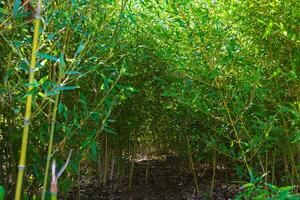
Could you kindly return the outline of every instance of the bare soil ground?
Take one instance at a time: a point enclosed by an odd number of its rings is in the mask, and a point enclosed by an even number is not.
[[[225,200],[234,199],[238,190],[238,185],[229,182],[234,179],[227,176],[230,172],[219,166],[216,170],[215,180],[212,195],[210,196],[211,187],[212,171],[211,167],[204,165],[197,168],[197,176],[199,188],[199,192],[198,193],[195,184],[194,177],[192,172],[188,172],[184,170],[180,170],[181,163],[175,158],[171,157],[170,159],[163,160],[148,160],[140,161],[135,164],[132,182],[132,186],[129,188],[129,179],[125,178],[121,181],[116,182],[114,181],[109,182],[105,187],[99,186],[99,181],[95,179],[81,185],[79,189],[74,187],[67,199],[77,200],[91,200],[95,199],[102,200],[178,200],[205,200],[209,199],[218,200]],[[146,176],[147,164],[148,166],[147,180]]]

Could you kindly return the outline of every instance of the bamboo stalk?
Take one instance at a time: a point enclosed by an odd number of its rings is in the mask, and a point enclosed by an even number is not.
[[[112,159],[111,170],[110,175],[110,179],[108,180],[112,181],[113,179],[114,174],[114,170],[116,159],[115,161],[115,157],[113,154]]]
[[[149,170],[149,165],[150,161],[148,159],[146,167],[145,179],[145,183],[147,186],[148,182],[148,178]]]
[[[217,161],[216,151],[214,151],[213,154],[213,164],[212,168],[213,166],[212,173],[211,187],[210,192],[210,197],[212,200],[214,185],[215,185],[215,181],[216,167],[216,159]]]
[[[266,151],[265,154],[265,182],[268,183],[268,175],[269,177],[268,173],[269,175],[268,168],[268,164],[269,160],[268,155],[268,151]],[[265,186],[266,188],[268,187],[266,186]]]
[[[239,147],[242,153],[243,159],[247,169],[248,173],[250,174],[252,170],[251,169],[246,158],[246,156],[241,144],[241,137],[240,139],[237,129],[236,131],[236,127],[231,115],[231,112],[227,105],[227,102],[226,102],[223,94],[221,90],[220,93],[222,98],[223,104],[228,116],[230,124],[232,128],[236,139]]]
[[[272,152],[273,157],[272,158],[272,180],[271,178],[272,181],[271,182],[274,186],[276,184],[275,173],[275,164],[276,160],[274,159],[276,159],[276,155],[275,152]]]
[[[133,143],[133,147],[132,152],[130,164],[129,179],[129,188],[131,191],[132,187],[133,173],[134,172],[135,156],[136,150],[135,143]]]
[[[28,93],[26,101],[25,115],[24,120],[24,124],[22,140],[22,144],[21,148],[19,164],[18,169],[18,173],[16,189],[15,194],[15,200],[19,200],[21,199],[24,174],[25,167],[26,163],[26,158],[28,142],[29,132],[29,124],[31,115],[32,95],[30,93],[33,88],[34,75],[37,57],[38,48],[39,30],[40,25],[41,7],[41,0],[39,0],[37,6],[34,23],[34,28],[33,45],[32,49],[31,62],[29,70]]]
[[[200,191],[199,185],[198,183],[197,176],[193,160],[192,155],[191,149],[190,147],[189,136],[186,137],[187,141],[188,154],[190,165],[192,169],[194,181],[197,193],[201,192]]]
[[[103,162],[104,166],[103,165],[104,170],[103,175],[103,188],[106,185],[108,172],[109,165],[108,144],[108,136],[105,136],[105,147],[104,158]]]
[[[57,93],[55,97],[54,107],[53,107],[51,120],[50,135],[48,149],[46,166],[44,179],[43,186],[42,200],[44,200],[47,187],[47,182],[49,173],[50,163],[53,146],[53,142],[55,126],[57,113],[58,107],[59,97],[59,93]],[[62,55],[60,59],[59,73],[57,87],[59,87],[62,81],[62,79],[64,75],[64,63]]]

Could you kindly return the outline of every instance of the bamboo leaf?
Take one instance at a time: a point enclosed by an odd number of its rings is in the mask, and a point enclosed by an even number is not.
[[[0,13],[4,15],[8,15],[9,14],[9,10],[5,9],[0,7]]]
[[[98,112],[91,112],[91,119],[97,123],[99,123],[100,119],[100,113]]]
[[[15,15],[14,16],[15,19],[24,18],[29,16],[33,13],[31,12],[21,12],[23,13],[18,13]]]
[[[108,133],[115,135],[116,135],[116,134],[115,130],[109,127],[104,127],[103,130]]]
[[[58,91],[46,91],[45,95],[46,93],[46,96],[53,96],[59,93]]]
[[[58,113],[60,114],[62,112],[63,108],[63,104],[60,102],[59,101],[58,108]]]
[[[54,56],[52,56],[48,54],[41,53],[37,53],[37,56],[40,58],[50,60],[55,62],[59,62],[59,58],[58,58]]]
[[[75,71],[71,70],[66,72],[65,73],[65,74],[70,75],[82,75],[84,74],[78,71]]]
[[[59,87],[55,90],[61,91],[68,90],[72,90],[80,88],[79,86],[62,86],[64,87]]]
[[[91,155],[93,160],[97,161],[97,153],[98,151],[97,144],[94,140],[91,144]]]
[[[269,36],[272,32],[273,28],[273,23],[274,22],[270,21],[268,26],[263,36],[263,38],[265,38]]]
[[[48,75],[47,75],[43,77],[39,80],[39,84],[41,84],[45,83],[48,79]]]
[[[76,51],[74,55],[74,58],[78,56],[82,51],[83,49],[84,51],[85,45],[81,42]]]
[[[46,98],[46,95],[44,93],[40,92],[38,92],[38,95],[43,98]]]
[[[14,3],[13,10],[13,14],[15,17],[21,5],[21,0],[15,0]]]

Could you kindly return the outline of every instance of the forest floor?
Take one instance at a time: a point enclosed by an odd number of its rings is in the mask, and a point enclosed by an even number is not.
[[[139,161],[135,163],[131,189],[129,191],[129,179],[127,178],[116,184],[113,180],[104,187],[100,186],[97,180],[91,180],[85,183],[81,184],[80,189],[74,188],[68,198],[74,200],[91,200],[95,199],[104,200],[166,200],[205,200],[209,199],[218,200],[225,200],[234,199],[237,193],[239,187],[238,184],[229,183],[234,179],[227,176],[229,170],[222,169],[221,167],[217,167],[212,195],[210,199],[210,193],[212,174],[212,169],[206,165],[201,166],[197,166],[199,192],[197,192],[195,185],[193,173],[180,170],[181,163],[175,158],[171,157],[170,159],[160,160],[162,159],[145,160]],[[148,170],[147,183],[146,178],[147,164],[148,166]],[[78,197],[80,193],[80,199]]]

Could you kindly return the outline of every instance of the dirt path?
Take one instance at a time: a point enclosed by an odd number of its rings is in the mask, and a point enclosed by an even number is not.
[[[212,198],[209,198],[210,194],[211,176],[211,170],[204,166],[202,170],[198,170],[198,179],[200,192],[197,193],[192,173],[179,171],[180,163],[175,160],[169,159],[166,161],[153,160],[147,161],[143,161],[136,163],[132,182],[132,189],[128,191],[129,179],[124,179],[121,184],[109,183],[106,187],[102,187],[97,184],[97,180],[94,180],[81,186],[80,193],[80,200],[90,200],[94,199],[105,200],[153,200],[204,200],[208,199],[219,200],[233,199],[236,194],[237,185],[226,185],[227,179],[225,171],[218,169],[216,172],[216,178],[213,191]],[[68,199],[74,200],[78,199],[78,189],[74,188],[73,192]],[[148,170],[147,183],[146,178],[147,163],[148,165]]]

